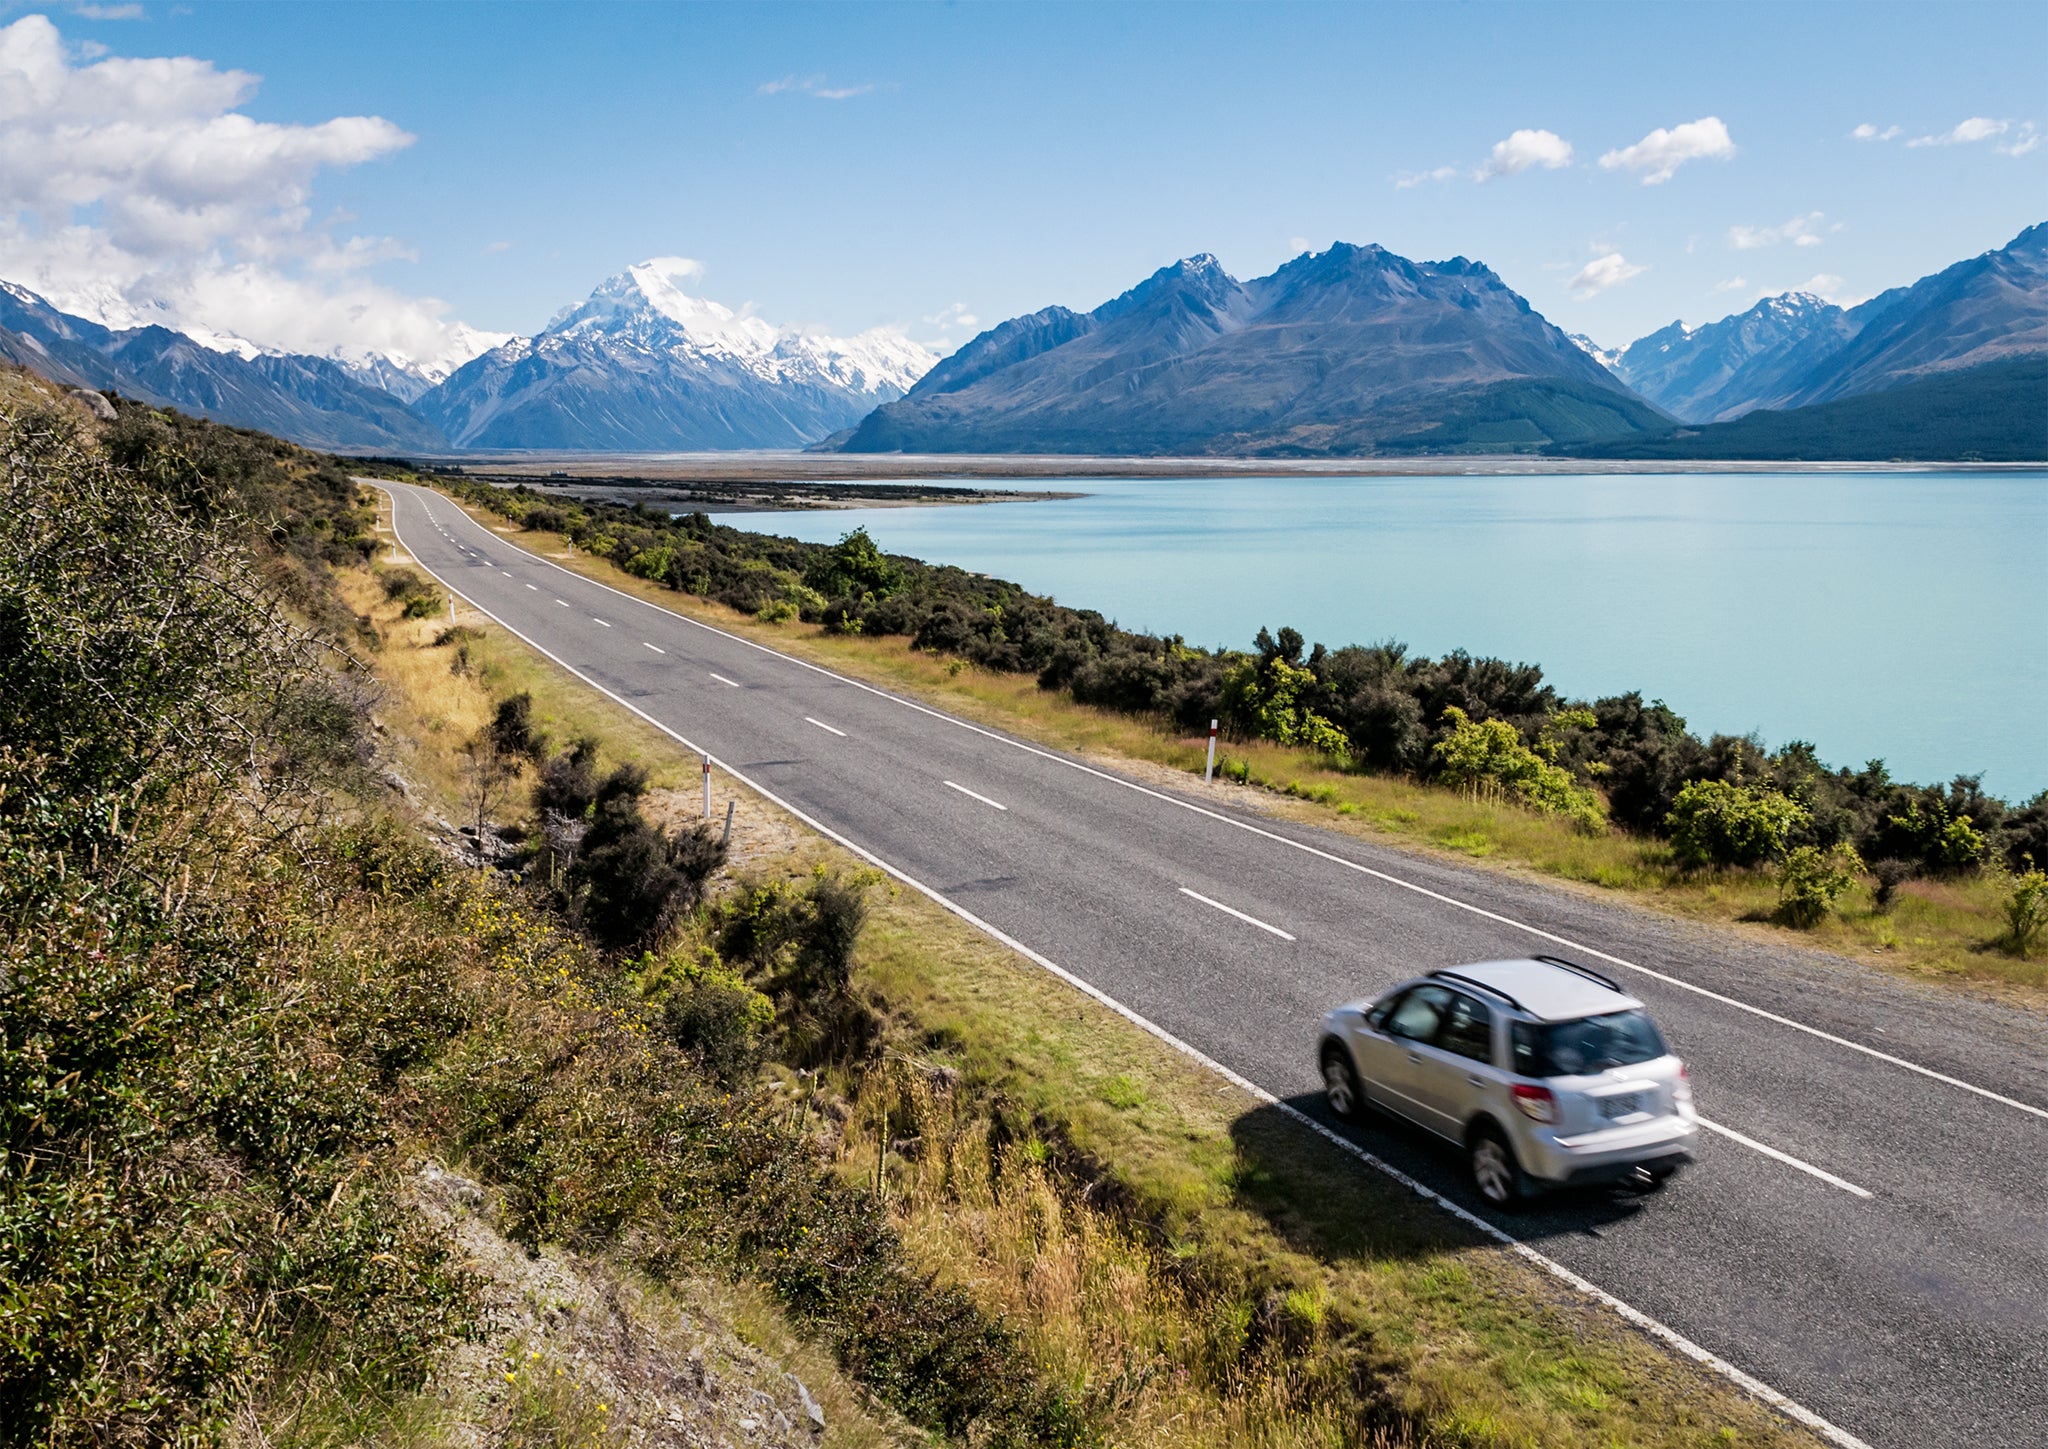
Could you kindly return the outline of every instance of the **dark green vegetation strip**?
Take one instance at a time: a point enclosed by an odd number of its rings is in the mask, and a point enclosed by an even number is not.
[[[406,1145],[458,1149],[503,1188],[519,1235],[616,1253],[654,1271],[693,1263],[760,1274],[874,1392],[920,1426],[993,1444],[1088,1442],[1094,1432],[1062,1388],[1044,1383],[1007,1326],[915,1271],[875,1194],[841,1183],[767,1096],[711,1076],[683,1046],[704,1014],[650,1003],[621,952],[608,953],[560,915],[554,894],[450,865],[368,800],[367,683],[333,636],[375,641],[326,591],[328,563],[369,556],[368,515],[328,464],[254,435],[135,412],[102,445],[69,416],[35,413],[6,421],[0,480],[0,1233],[0,1443],[222,1442],[236,1416],[314,1389],[360,1408],[416,1392],[441,1348],[476,1331],[477,1285],[406,1206]],[[813,891],[766,914],[784,935],[812,926],[825,944],[790,956],[800,966],[850,936]],[[637,866],[632,814],[622,807],[606,843],[622,848],[579,879],[582,910],[596,875],[614,887]],[[844,973],[810,970],[787,985],[791,995],[843,992]],[[612,890],[613,911],[667,906],[664,891]],[[806,996],[789,1005],[792,1021],[833,1019]],[[716,1008],[698,981],[668,999]]]
[[[1804,741],[1770,752],[1748,737],[1698,737],[1675,712],[1634,692],[1587,703],[1562,700],[1536,666],[1454,652],[1439,660],[1410,655],[1402,644],[1309,648],[1296,630],[1260,631],[1254,651],[1212,650],[1121,629],[1094,611],[1069,608],[998,579],[880,553],[862,530],[831,546],[800,543],[637,507],[562,504],[531,492],[437,479],[442,488],[532,530],[557,532],[638,577],[770,620],[800,618],[839,632],[904,637],[911,648],[943,652],[995,671],[1035,675],[1042,688],[1193,734],[1217,717],[1234,735],[1317,749],[1337,768],[1402,775],[1576,819],[1588,830],[1616,829],[1670,841],[1677,861],[1694,869],[1773,867],[1783,876],[1789,924],[1800,924],[1868,862],[1880,881],[2048,863],[2048,791],[2019,808],[1984,793],[1976,776],[1960,775],[1944,787],[1895,782],[1880,761],[1831,771]]]
[[[1553,449],[1573,457],[1696,460],[2048,462],[2048,359],[2028,358],[1924,378],[1872,395],[1853,397],[1786,411],[1761,410],[1727,423],[1670,429],[1661,435]]]

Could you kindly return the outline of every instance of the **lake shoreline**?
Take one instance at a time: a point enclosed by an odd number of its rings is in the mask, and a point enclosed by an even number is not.
[[[837,484],[891,480],[939,483],[949,480],[1041,480],[1234,478],[1588,476],[1673,476],[1724,474],[1960,473],[1986,475],[2037,473],[2048,463],[1814,462],[1712,462],[1665,460],[1585,460],[1504,454],[1403,458],[1254,458],[1045,455],[813,454],[793,451],[653,454],[476,454],[426,460],[423,473],[453,473],[472,481],[556,488],[601,482],[615,487],[747,484]]]

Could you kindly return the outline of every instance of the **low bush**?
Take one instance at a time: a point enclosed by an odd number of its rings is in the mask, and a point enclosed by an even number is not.
[[[2011,953],[2025,959],[2048,928],[2048,873],[2031,867],[2025,871],[2012,875],[2007,882],[2003,909],[2008,929],[2001,944]]]
[[[1795,847],[1786,857],[1779,870],[1780,918],[1797,929],[1811,929],[1827,916],[1837,899],[1854,884],[1864,865],[1851,847],[1839,844],[1826,850],[1810,845]]]
[[[1795,831],[1809,822],[1808,813],[1794,801],[1771,788],[1745,786],[1720,780],[1699,780],[1688,783],[1680,792],[1665,822],[1675,855],[1683,866],[1694,869],[1716,866],[1754,866],[1783,854]]]

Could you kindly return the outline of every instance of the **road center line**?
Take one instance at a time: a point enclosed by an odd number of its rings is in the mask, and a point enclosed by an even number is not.
[[[1770,1158],[1790,1166],[1863,1199],[1870,1199],[1874,1196],[1870,1191],[1803,1160],[1753,1139],[1711,1120],[1696,1114],[1695,1119],[1699,1125]]]
[[[592,621],[600,626],[609,628],[613,627],[609,622],[592,615]]]
[[[643,646],[659,654],[664,654],[667,652],[660,647],[643,640]]]
[[[829,733],[843,738],[847,733],[812,717],[806,716],[805,721]]]
[[[1435,1190],[1203,1052],[904,870],[829,826],[723,761],[713,762],[735,780],[823,836],[864,859],[986,935],[1009,948],[1264,1105],[1269,1106],[1312,1133],[1535,1266],[1616,1313],[1620,1317],[1730,1381],[1749,1394],[1817,1432],[1841,1449],[1872,1449],[1866,1443],[1786,1395],[1604,1289],[1495,1224]],[[526,635],[508,621],[500,619],[500,625],[546,659],[684,746],[693,754],[707,754],[697,744]],[[789,662],[804,663],[648,602],[650,608]],[[897,697],[811,664],[803,666],[904,704]],[[922,706],[909,706],[971,730],[977,728]],[[396,496],[380,482],[369,480],[393,498],[393,533],[397,535]],[[996,739],[1030,749],[987,730],[977,730]],[[1991,1096],[1997,1095],[1958,1081],[1958,1085]],[[1073,764],[1047,752],[1032,750],[1064,763]],[[1116,783],[1130,784],[1107,775],[1103,777]],[[1161,794],[1170,803],[1185,804]],[[1148,794],[1159,794],[1134,785]]]
[[[1248,914],[1185,887],[1180,887],[1181,893],[1284,940],[1294,942],[1297,938],[1289,933]]]
[[[944,723],[1270,841],[1465,912],[1487,919],[1766,1020],[2047,1121],[2048,1108],[2021,1100],[1658,970],[1636,963],[1325,850],[972,723],[852,677],[796,657],[562,567],[554,561],[529,554],[539,562],[680,622],[792,665],[835,680]]]
[[[1007,811],[1007,807],[985,796],[949,780],[944,780],[942,784],[962,794],[974,799],[999,811]]]
[[[708,676],[712,679],[727,686],[737,688],[741,687],[737,681],[728,678],[714,672]]]
[[[536,586],[529,583],[524,586],[533,591],[538,591]]]
[[[563,607],[569,607],[566,601],[557,598],[553,601]]]

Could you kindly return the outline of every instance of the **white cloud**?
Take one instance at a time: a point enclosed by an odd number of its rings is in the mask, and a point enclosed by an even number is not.
[[[486,244],[483,249],[486,254],[496,254],[508,251],[514,247],[514,243],[509,240],[496,240]]]
[[[1746,278],[1738,275],[1715,285],[1710,291],[1708,295],[1715,295],[1742,291],[1748,288],[1750,284]]]
[[[2000,154],[2016,157],[2025,155],[2040,147],[2042,138],[2034,123],[2030,121],[2021,123],[2010,139],[1999,143],[1993,149]]]
[[[1920,136],[1906,143],[1913,148],[1967,144],[1971,144],[2003,135],[2010,127],[2009,121],[1978,116],[1966,119],[1947,132]]]
[[[1567,281],[1566,286],[1574,297],[1585,300],[1626,282],[1648,270],[1647,266],[1631,264],[1619,252],[1609,251],[1589,262]]]
[[[1718,117],[1709,116],[1671,128],[1658,128],[1631,146],[1607,152],[1598,159],[1602,169],[1624,168],[1643,173],[1642,184],[1655,185],[1669,180],[1681,164],[1698,159],[1731,159],[1737,151],[1726,126]]]
[[[1850,291],[1844,278],[1837,274],[1820,273],[1790,288],[1776,289],[1760,289],[1757,294],[1758,298],[1780,295],[1784,292],[1808,293],[1834,305],[1849,307],[1867,299],[1863,295]]]
[[[1417,172],[1404,171],[1396,173],[1392,181],[1397,189],[1410,189],[1427,183],[1450,180],[1460,173],[1457,167],[1445,165],[1427,171]]]
[[[878,87],[872,83],[850,86],[829,86],[824,75],[801,77],[792,74],[766,82],[757,87],[757,94],[766,96],[789,92],[794,92],[828,100],[843,100],[874,92]]]
[[[1751,250],[1788,242],[1800,247],[1819,246],[1823,240],[1816,229],[1825,216],[1817,211],[1793,218],[1780,226],[1770,227],[1731,226],[1729,235],[1731,244],[1738,250]]]
[[[411,254],[392,238],[336,236],[339,217],[313,220],[313,181],[322,169],[353,167],[403,150],[415,138],[380,116],[345,116],[310,125],[261,123],[236,110],[255,93],[258,77],[190,57],[107,59],[79,65],[48,18],[33,14],[0,29],[0,272],[68,308],[118,327],[153,321],[199,333],[234,334],[264,346],[323,353],[338,347],[374,347],[432,360],[462,345],[440,302],[403,296],[366,278],[365,268]]]
[[[70,3],[65,8],[68,13],[84,19],[96,21],[118,21],[147,19],[144,7],[138,3],[105,4],[87,3]]]
[[[1532,168],[1559,169],[1569,165],[1573,154],[1573,146],[1553,132],[1541,129],[1520,129],[1494,145],[1489,157],[1474,174],[1473,180],[1481,182],[1500,177],[1515,175]]]
[[[966,304],[956,301],[938,312],[924,317],[924,321],[939,327],[943,330],[955,327],[972,328],[979,326],[979,318],[969,311]]]
[[[1850,134],[1851,138],[1861,141],[1878,141],[1883,142],[1893,140],[1903,132],[1899,125],[1891,125],[1882,129],[1871,123],[1861,123]]]

